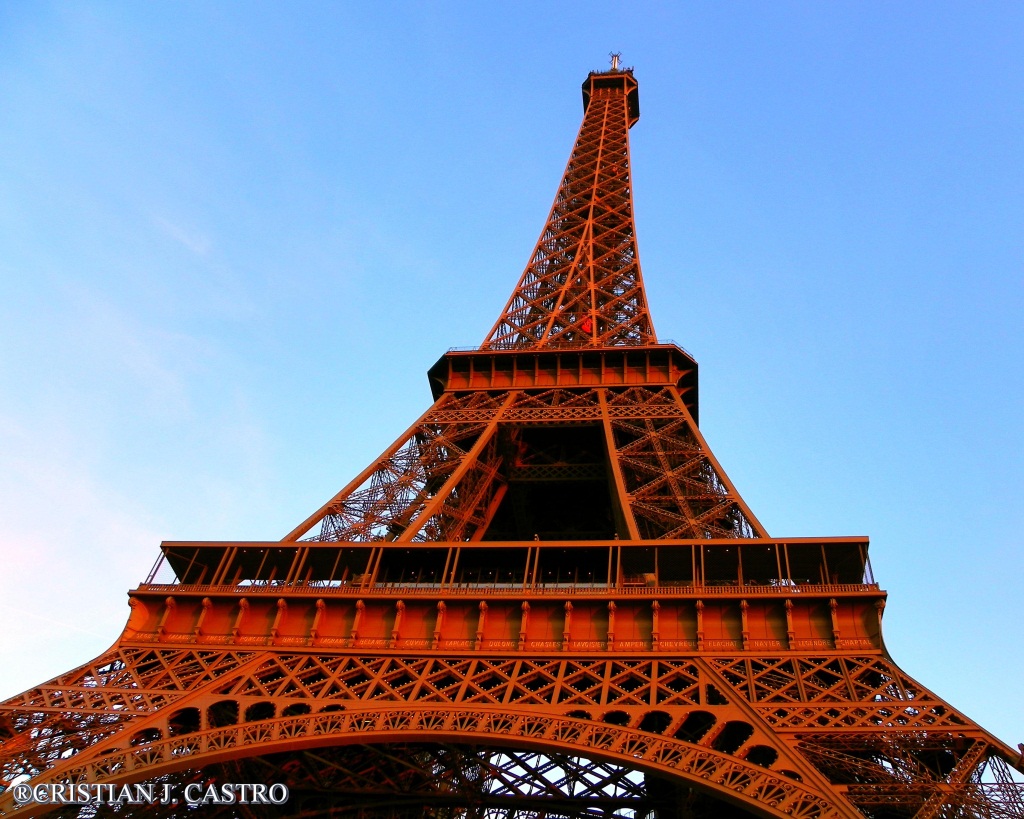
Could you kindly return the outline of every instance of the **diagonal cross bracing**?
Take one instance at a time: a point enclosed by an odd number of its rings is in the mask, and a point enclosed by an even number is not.
[[[655,334],[645,297],[636,242],[630,175],[628,132],[635,119],[630,113],[629,92],[636,87],[631,75],[623,74],[620,82],[592,89],[582,124],[547,221],[528,264],[502,314],[484,341],[484,348],[620,345],[653,343]]]

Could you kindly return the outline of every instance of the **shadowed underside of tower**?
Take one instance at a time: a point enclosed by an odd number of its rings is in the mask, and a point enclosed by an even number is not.
[[[1024,817],[1019,755],[899,670],[885,651],[880,631],[885,595],[871,577],[865,537],[771,539],[742,499],[698,431],[697,363],[682,348],[657,342],[643,287],[633,222],[628,131],[639,118],[638,87],[630,69],[591,73],[583,85],[584,119],[547,221],[519,282],[481,348],[446,353],[428,372],[434,404],[378,458],[280,542],[164,542],[160,565],[130,596],[131,616],[115,647],[94,661],[0,704],[0,812],[12,815],[132,815],[138,805],[48,805],[16,799],[18,786],[140,785],[181,795],[225,783],[281,783],[291,791],[284,806],[163,803],[146,806],[145,815],[419,817],[936,817]]]

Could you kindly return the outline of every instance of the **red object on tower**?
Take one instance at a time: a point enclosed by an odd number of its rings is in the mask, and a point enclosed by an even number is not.
[[[633,223],[628,132],[639,116],[637,81],[614,58],[611,71],[590,73],[583,87],[584,119],[544,230],[505,308],[478,350],[447,352],[428,372],[435,403],[374,462],[280,542],[166,542],[160,547],[174,582],[159,583],[153,574],[130,594],[131,616],[117,643],[100,658],[0,705],[0,814],[37,816],[45,806],[15,803],[13,783],[161,783],[282,783],[292,796],[273,816],[403,816],[888,817],[1024,817],[1024,801],[1011,769],[1022,770],[1020,755],[903,673],[885,651],[880,626],[886,596],[871,576],[865,537],[770,538],[733,486],[698,430],[697,364],[680,346],[658,343],[646,301]],[[147,816],[193,816],[182,803],[147,806]],[[237,806],[204,805],[203,817],[239,815]]]

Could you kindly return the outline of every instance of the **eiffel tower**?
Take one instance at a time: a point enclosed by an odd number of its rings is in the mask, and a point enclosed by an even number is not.
[[[881,626],[886,594],[873,579],[863,537],[772,539],[733,486],[699,431],[697,363],[683,348],[658,341],[647,305],[634,232],[628,130],[639,120],[638,82],[614,57],[610,70],[590,73],[583,85],[584,119],[542,233],[507,304],[479,348],[445,353],[428,372],[434,403],[381,456],[280,542],[163,542],[160,566],[130,595],[131,615],[116,645],[100,658],[0,704],[0,812],[5,815],[130,816],[138,806],[50,804],[16,798],[19,785],[145,783],[181,791],[188,784],[281,783],[290,789],[285,806],[204,804],[202,816],[401,817],[874,817],[1024,817],[1021,755],[903,673],[884,649]],[[180,800],[146,806],[146,816],[198,816]]]

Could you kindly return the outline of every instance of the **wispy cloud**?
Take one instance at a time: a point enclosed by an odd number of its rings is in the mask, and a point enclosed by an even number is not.
[[[205,258],[208,254],[212,244],[209,237],[197,231],[187,229],[161,216],[153,215],[152,219],[154,223],[161,231],[196,255]]]
[[[193,411],[189,379],[217,354],[209,343],[190,334],[169,331],[150,324],[90,290],[75,287],[71,294],[76,306],[76,319],[81,347],[75,354],[81,357],[81,363],[105,380],[108,394],[121,396],[118,401],[164,419],[180,419],[190,417]]]
[[[15,618],[24,626],[25,619],[46,625],[51,631],[55,628],[61,631],[69,631],[82,633],[98,639],[110,642],[111,634],[104,635],[93,629],[83,628],[80,623],[70,619],[61,620],[46,616],[31,608],[23,606],[17,607],[0,602],[0,611],[4,611],[8,617]]]

